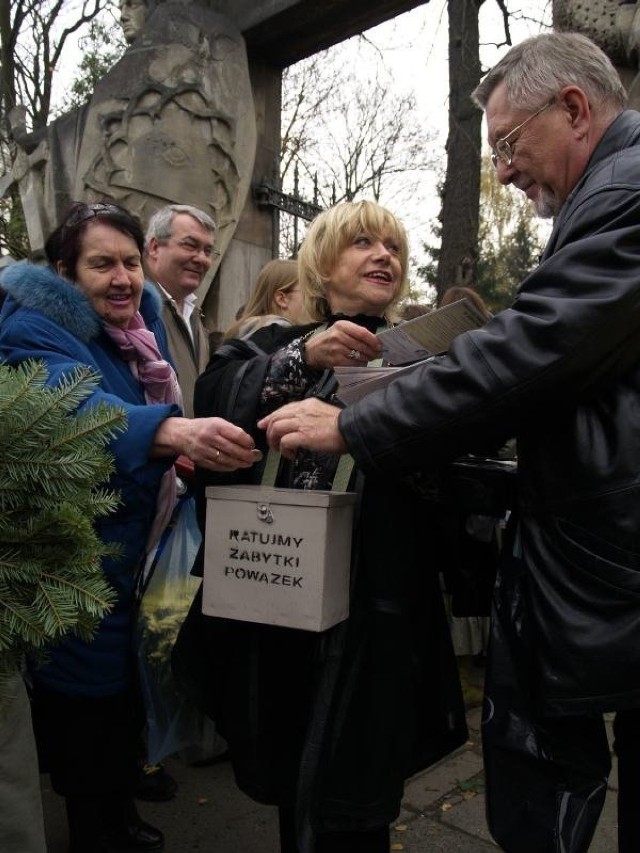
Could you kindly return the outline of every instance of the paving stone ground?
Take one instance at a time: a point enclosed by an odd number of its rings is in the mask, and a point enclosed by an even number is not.
[[[139,809],[144,818],[164,831],[166,839],[165,853],[278,853],[277,818],[274,809],[256,804],[241,793],[235,785],[230,765],[225,761],[206,767],[187,766],[178,759],[170,759],[166,765],[179,782],[179,793],[173,801],[159,804],[139,803]],[[484,812],[484,791],[480,737],[480,708],[468,712],[470,736],[467,744],[438,764],[407,782],[401,813],[391,832],[391,851],[402,853],[482,853],[498,850],[487,830]],[[67,846],[64,810],[61,800],[51,791],[47,776],[42,776],[49,853],[67,853]],[[617,780],[614,764],[606,805],[589,853],[613,853],[617,850],[615,803]]]

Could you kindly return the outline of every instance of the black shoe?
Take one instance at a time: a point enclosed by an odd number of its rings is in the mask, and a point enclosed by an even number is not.
[[[162,764],[151,764],[142,763],[139,768],[137,782],[134,794],[137,799],[153,802],[159,802],[168,801],[174,798],[177,792],[178,786],[176,781],[166,770]]]
[[[106,836],[109,851],[118,851],[118,853],[153,853],[164,849],[164,834],[159,830],[140,819],[116,831],[107,831]]]

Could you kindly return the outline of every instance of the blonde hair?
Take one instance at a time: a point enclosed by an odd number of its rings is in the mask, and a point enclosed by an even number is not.
[[[259,272],[252,293],[237,320],[225,333],[225,339],[236,337],[241,327],[250,318],[269,315],[278,315],[282,313],[275,299],[276,292],[290,292],[298,284],[298,266],[296,261],[275,259],[267,263]]]
[[[306,308],[313,320],[323,320],[331,313],[326,294],[326,286],[341,254],[360,234],[365,233],[378,238],[389,237],[398,243],[400,250],[398,255],[401,266],[401,285],[393,301],[386,310],[385,317],[392,322],[400,318],[395,308],[408,292],[407,274],[409,253],[407,236],[404,226],[391,212],[374,202],[366,200],[357,202],[342,202],[318,215],[310,225],[300,249],[298,257],[299,280]]]

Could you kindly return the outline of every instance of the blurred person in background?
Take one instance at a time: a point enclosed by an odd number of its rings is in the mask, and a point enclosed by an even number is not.
[[[170,357],[176,371],[181,392],[184,412],[187,417],[193,417],[193,393],[196,379],[205,368],[210,355],[210,335],[204,326],[196,292],[210,268],[214,254],[215,224],[212,218],[203,211],[190,205],[170,204],[157,210],[149,220],[145,237],[144,267],[162,300],[162,319],[167,338]],[[177,791],[177,783],[161,762],[149,762],[146,746],[141,743],[136,798],[150,801],[164,801],[172,799]],[[122,23],[126,33],[127,25],[142,24],[147,11],[145,2],[134,1],[121,3]],[[191,488],[193,480],[193,468],[183,456],[179,463],[179,474],[185,488]],[[191,569],[185,566],[185,573]]]
[[[207,365],[209,354],[209,337],[203,323],[196,292],[210,268],[214,252],[215,223],[205,212],[189,205],[170,204],[160,209],[151,218],[146,230],[144,262],[146,271],[160,293],[163,305],[162,316],[167,336],[170,354],[177,373],[183,398],[184,412],[187,417],[193,417],[193,391],[196,379]]]
[[[266,264],[257,276],[254,288],[248,301],[242,308],[234,324],[225,332],[224,339],[249,337],[261,327],[273,323],[284,325],[299,325],[308,322],[310,318],[304,305],[301,288],[298,282],[298,266],[296,260],[286,260],[274,259]]]

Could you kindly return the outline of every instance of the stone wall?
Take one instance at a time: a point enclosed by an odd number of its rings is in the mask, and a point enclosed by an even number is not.
[[[633,108],[640,109],[640,93],[637,79],[638,69],[638,48],[640,40],[640,3],[621,0],[553,0],[553,25],[556,30],[580,32],[589,37],[605,51],[617,69],[629,94],[629,103]]]

